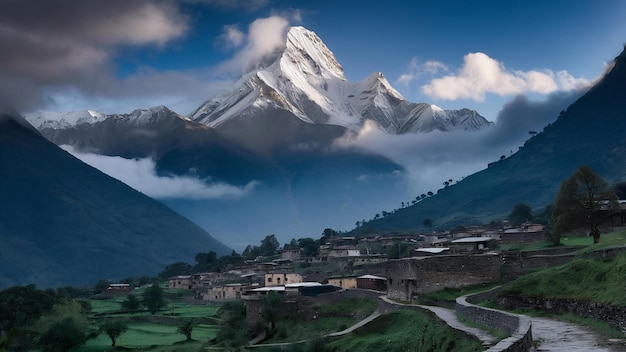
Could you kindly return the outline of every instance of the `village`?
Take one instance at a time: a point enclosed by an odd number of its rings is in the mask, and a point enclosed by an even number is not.
[[[450,287],[458,287],[499,281],[502,277],[503,257],[499,249],[501,245],[526,244],[545,240],[544,225],[527,223],[518,228],[489,229],[485,227],[472,227],[459,232],[443,232],[435,234],[399,234],[383,236],[374,234],[356,237],[334,236],[320,246],[318,256],[304,257],[301,249],[282,249],[279,257],[270,261],[247,261],[240,265],[228,267],[228,271],[199,273],[175,276],[168,279],[168,287],[194,291],[195,300],[211,303],[219,303],[236,299],[249,300],[271,291],[288,295],[316,296],[321,293],[353,289],[362,289],[387,292],[391,298],[410,300],[418,294]]]

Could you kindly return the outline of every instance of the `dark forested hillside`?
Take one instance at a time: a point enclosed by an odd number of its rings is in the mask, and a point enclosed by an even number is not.
[[[166,265],[176,261],[192,261],[197,252],[214,250],[219,254],[227,254],[230,250],[196,225],[158,202],[134,190],[122,183],[81,162],[44,138],[20,117],[0,115],[0,288],[18,284],[32,283],[44,287],[92,284],[100,278],[113,279],[137,275],[155,275]]]

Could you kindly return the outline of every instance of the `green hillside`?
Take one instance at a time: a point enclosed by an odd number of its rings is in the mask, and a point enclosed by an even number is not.
[[[609,183],[626,181],[626,52],[622,52],[615,60],[615,66],[600,82],[569,107],[565,107],[558,120],[533,137],[513,155],[492,165],[486,169],[474,174],[426,199],[410,207],[402,209],[381,219],[369,222],[359,230],[397,231],[421,229],[424,219],[431,218],[435,227],[445,227],[460,223],[467,224],[486,222],[496,217],[502,217],[512,210],[514,203],[523,202],[536,209],[551,204],[562,181],[582,165],[588,165]]]

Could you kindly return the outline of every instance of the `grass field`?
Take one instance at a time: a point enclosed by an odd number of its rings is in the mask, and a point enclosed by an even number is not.
[[[118,348],[140,351],[170,352],[179,351],[199,351],[211,339],[215,337],[217,329],[217,325],[211,323],[217,318],[216,314],[219,307],[211,305],[198,305],[186,303],[183,298],[191,292],[184,290],[173,290],[165,289],[164,294],[167,304],[164,309],[153,315],[146,311],[141,311],[134,313],[123,312],[121,303],[125,298],[125,296],[103,299],[93,299],[89,301],[92,309],[90,319],[94,331],[106,319],[122,319],[128,323],[128,329],[118,339],[116,344]],[[88,340],[86,344],[76,351],[83,352],[105,351],[111,349],[111,342],[107,334],[102,334],[95,338]],[[177,331],[179,325],[186,319],[193,319],[200,321],[194,328],[192,334],[193,341],[187,342],[185,336]],[[137,290],[133,293],[141,300],[142,290]]]

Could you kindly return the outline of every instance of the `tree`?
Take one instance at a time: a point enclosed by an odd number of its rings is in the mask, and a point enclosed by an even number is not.
[[[195,323],[193,319],[183,320],[182,322],[178,327],[177,331],[182,334],[186,337],[186,341],[191,341],[192,339],[192,332],[195,325]]]
[[[42,347],[44,351],[59,352],[69,351],[85,343],[87,338],[81,326],[71,317],[66,317],[63,319],[52,323],[43,333],[38,340],[38,345]]]
[[[162,288],[160,288],[158,284],[153,284],[152,286],[145,290],[142,300],[142,304],[146,307],[151,314],[155,314],[157,312],[162,308],[166,306],[166,302],[164,301]]]
[[[272,334],[275,330],[276,326],[276,322],[278,319],[284,302],[284,298],[274,291],[269,291],[268,293],[260,298],[261,312],[261,316],[267,325],[267,330],[268,334]]]
[[[513,210],[509,214],[507,219],[511,223],[515,225],[519,225],[527,221],[532,220],[532,211],[531,207],[524,203],[520,202],[520,203],[515,204]]]
[[[294,238],[292,238],[290,242],[283,245],[283,249],[286,250],[295,250],[300,248],[298,244],[298,241]]]
[[[117,319],[115,320],[107,320],[101,325],[100,330],[106,334],[111,340],[111,346],[115,348],[117,339],[125,332],[127,331],[128,327],[127,323],[122,320]]]
[[[399,242],[395,245],[389,246],[389,247],[386,252],[387,258],[392,259],[397,259],[408,256],[410,253],[410,248],[407,243],[403,242]]]
[[[61,300],[59,303],[55,304],[50,312],[41,316],[37,323],[33,326],[33,330],[39,332],[41,336],[37,340],[38,345],[45,351],[69,351],[81,345],[86,341],[89,324],[81,306],[78,302]]]
[[[189,264],[184,262],[176,262],[165,267],[164,271],[158,274],[160,279],[165,279],[176,276],[183,275],[190,275],[193,267]]]
[[[582,166],[562,183],[554,202],[554,208],[552,214],[552,234],[554,243],[559,245],[562,234],[578,228],[585,228],[594,239],[594,243],[598,243],[600,237],[599,226],[610,212],[617,209],[617,198],[611,187],[599,176],[593,172],[589,166]]]
[[[48,292],[36,288],[35,284],[26,286],[14,286],[0,291],[0,350],[19,351],[32,350],[33,346],[33,337],[28,326],[36,322],[43,314],[51,309],[55,302],[55,298]]]
[[[276,238],[274,234],[266,236],[261,242],[260,249],[260,251],[262,256],[271,256],[275,255],[280,247],[280,243],[279,242]]]
[[[260,249],[258,246],[254,245],[248,245],[244,250],[242,253],[242,257],[249,259],[256,259],[259,255],[260,257]]]
[[[428,218],[425,218],[423,221],[423,226],[429,228],[429,229],[431,228],[433,224],[432,219]]]
[[[223,303],[218,311],[218,315],[222,318],[219,322],[219,327],[216,333],[216,339],[220,345],[221,345],[235,349],[245,345],[248,341],[248,333],[245,322],[246,316],[246,310],[245,306],[241,300],[234,300]]]
[[[94,294],[97,294],[101,293],[109,287],[110,283],[110,281],[105,279],[101,279],[94,285],[93,290]]]
[[[126,298],[121,304],[123,309],[132,313],[136,312],[140,309],[141,303],[134,294],[129,294]]]
[[[320,245],[319,241],[317,241],[311,238],[300,238],[298,241],[298,246],[302,251],[302,255],[305,257],[313,257],[318,255],[319,251]]]
[[[219,268],[218,258],[216,252],[212,251],[206,253],[197,253],[195,257],[196,264],[191,271],[195,272],[208,272],[217,271]]]

